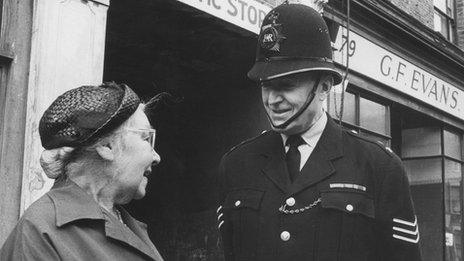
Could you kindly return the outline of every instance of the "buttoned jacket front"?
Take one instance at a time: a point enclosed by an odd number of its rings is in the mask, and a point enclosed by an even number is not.
[[[273,131],[269,131],[234,148],[223,157],[220,167],[220,205],[217,210],[218,216],[218,226],[221,234],[226,260],[290,260],[294,261],[303,260],[357,260],[421,260],[418,246],[419,236],[417,222],[411,200],[408,181],[400,159],[383,146],[342,129],[329,118],[321,138],[295,181],[291,183],[286,169],[285,154],[281,136]]]
[[[0,260],[4,261],[15,260],[79,260],[83,261],[94,260],[129,260],[133,261],[142,260],[152,260],[159,261],[163,260],[159,253],[148,237],[146,224],[136,220],[121,207],[121,212],[125,225],[98,205],[92,197],[87,194],[72,181],[67,180],[62,186],[54,188],[31,205],[25,212],[3,246],[0,250]]]

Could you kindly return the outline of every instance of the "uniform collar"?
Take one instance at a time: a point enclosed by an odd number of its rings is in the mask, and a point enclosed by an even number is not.
[[[342,130],[332,119],[329,115],[325,114],[326,119],[326,123],[321,125],[325,126],[319,140],[316,144],[312,153],[302,170],[312,175],[299,175],[297,182],[291,183],[288,177],[285,159],[285,151],[282,145],[282,136],[275,131],[271,131],[261,139],[258,140],[256,151],[263,155],[263,159],[260,163],[257,161],[265,175],[271,179],[275,185],[285,193],[295,193],[318,182],[323,179],[333,174],[335,171],[332,161],[344,155]]]
[[[321,116],[317,120],[307,131],[301,134],[301,136],[306,143],[307,144],[313,148],[315,147],[321,136],[327,123],[328,118],[325,112],[323,112]],[[281,134],[284,146],[289,136],[284,134]]]
[[[48,195],[55,205],[56,217],[56,222],[57,228],[76,220],[85,219],[105,220],[105,218],[102,209],[95,200],[75,183],[68,179],[61,182],[64,182],[60,186],[49,191]]]

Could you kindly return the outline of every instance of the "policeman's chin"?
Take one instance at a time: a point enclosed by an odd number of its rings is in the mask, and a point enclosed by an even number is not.
[[[287,135],[287,136],[301,133],[307,130],[307,127],[304,121],[302,122],[300,118],[295,119],[286,126],[282,128],[282,124],[286,123],[287,121],[290,117],[285,119],[278,118],[278,119],[270,117],[269,119],[272,130],[273,130],[279,133]]]
[[[294,131],[294,125],[295,124],[291,123],[283,128],[282,127],[278,127],[280,126],[286,122],[286,120],[280,120],[270,119],[270,123],[272,130],[276,131],[276,132],[287,135],[292,135]]]

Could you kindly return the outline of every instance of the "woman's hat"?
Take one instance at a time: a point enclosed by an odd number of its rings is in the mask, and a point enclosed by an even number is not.
[[[42,144],[45,149],[52,149],[66,146],[69,147],[77,147],[90,144],[95,141],[100,137],[114,130],[129,118],[137,109],[140,103],[140,100],[136,93],[125,84],[107,83],[99,86],[83,86],[67,91],[56,99],[44,113],[39,124],[39,132]]]

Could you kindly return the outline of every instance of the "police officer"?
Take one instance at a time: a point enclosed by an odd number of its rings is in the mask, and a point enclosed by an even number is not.
[[[226,260],[407,260],[420,260],[418,226],[411,199],[407,177],[400,159],[387,148],[375,142],[340,128],[321,108],[332,85],[340,83],[342,78],[332,63],[332,53],[328,28],[319,13],[307,6],[295,4],[284,4],[275,8],[265,17],[258,40],[256,61],[248,76],[259,84],[262,91],[262,100],[272,129],[235,147],[223,157],[220,167],[221,193],[217,214]]]

